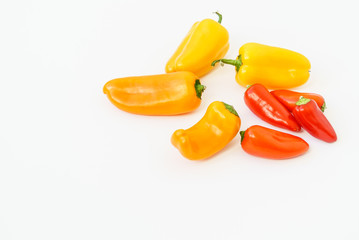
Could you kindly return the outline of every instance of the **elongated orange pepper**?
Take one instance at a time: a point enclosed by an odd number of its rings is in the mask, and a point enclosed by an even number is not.
[[[199,160],[208,158],[221,150],[235,137],[239,130],[241,123],[240,117],[233,107],[223,102],[216,101],[210,104],[204,116],[200,121],[190,128],[185,130],[181,129],[175,131],[172,136],[171,139],[172,144],[177,148],[184,157],[191,160]]]
[[[299,137],[293,135],[257,125],[253,125],[246,130],[240,132],[242,138],[241,140],[241,144],[244,151],[252,155],[265,158],[276,159],[286,159],[295,157],[300,155],[306,152],[309,148],[309,144],[305,141]]]
[[[219,17],[218,23],[211,19],[205,19],[194,24],[173,55],[172,56],[167,63],[165,68],[166,72],[187,71],[193,72],[196,76],[201,77],[211,71],[213,69],[210,65],[212,61],[225,56],[229,48],[229,35],[227,30],[221,25],[222,15],[216,12]]]
[[[146,115],[174,115],[181,114],[193,111],[200,105],[202,93],[206,86],[201,85],[199,79],[193,73],[183,71],[173,73],[156,75],[129,77],[113,79],[105,84],[103,90],[113,104],[120,109],[132,113]]]
[[[218,62],[225,64],[235,65],[236,71],[236,79],[239,84],[246,87],[246,86],[256,84],[254,83],[259,83],[270,89],[291,88],[299,86],[305,83],[309,77],[309,72],[311,65],[308,59],[304,55],[284,48],[274,47],[256,43],[247,43],[240,48],[238,57],[234,60],[230,59],[218,59],[212,63],[212,67]]]

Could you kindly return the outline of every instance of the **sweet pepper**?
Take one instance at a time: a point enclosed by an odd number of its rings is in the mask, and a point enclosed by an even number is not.
[[[256,43],[247,43],[240,48],[238,57],[234,60],[230,59],[218,59],[212,62],[212,67],[218,62],[225,64],[235,65],[236,71],[236,79],[239,84],[243,86],[251,85],[257,83],[261,83],[267,88],[271,89],[290,88],[299,86],[305,83],[309,77],[309,72],[311,65],[308,59],[302,54],[282,48],[269,46]]]
[[[154,75],[119,78],[114,79],[106,83],[103,90],[113,104],[120,109],[132,113],[146,115],[174,115],[186,113],[194,110],[200,105],[202,93],[206,87],[200,84],[200,80],[193,73],[183,71],[173,73]]]
[[[165,69],[167,73],[179,71],[189,71],[195,74],[196,76],[201,77],[213,69],[212,68],[210,63],[216,59],[224,57],[229,48],[229,35],[227,30],[221,25],[222,15],[217,12],[216,13],[219,17],[218,23],[211,19],[205,19],[194,24],[177,49],[168,61]]]
[[[315,101],[307,98],[301,97],[297,102],[295,107],[292,112],[294,116],[297,121],[308,133],[317,138],[326,142],[332,143],[336,141],[337,137],[336,132]]]
[[[191,160],[198,160],[205,159],[215,154],[224,148],[237,134],[241,125],[241,121],[236,110],[232,106],[222,102],[216,101],[209,105],[205,114],[200,121],[188,129],[180,129],[175,131],[172,136],[171,139],[172,144],[177,148],[184,157]]]
[[[290,111],[292,111],[296,106],[296,102],[302,97],[314,100],[323,112],[324,112],[326,108],[326,104],[324,98],[320,94],[312,93],[306,93],[293,91],[285,89],[280,89],[282,90],[277,90],[271,91],[271,94],[280,102]]]
[[[250,127],[246,130],[240,132],[241,136],[241,145],[244,151],[252,155],[265,158],[276,159],[286,159],[295,157],[300,155],[306,152],[309,148],[309,144],[301,138],[293,135],[257,125],[255,125]]]
[[[245,103],[252,112],[260,118],[265,121],[275,126],[283,128],[294,131],[300,131],[301,127],[296,121],[292,114],[261,84],[254,84],[248,88],[244,94],[244,99]]]

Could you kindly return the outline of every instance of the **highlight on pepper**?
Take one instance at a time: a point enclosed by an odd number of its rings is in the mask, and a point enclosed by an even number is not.
[[[235,109],[230,105],[219,101],[215,101],[209,105],[205,114],[200,121],[188,129],[180,129],[175,131],[172,135],[171,142],[185,158],[192,160],[199,160],[209,158],[224,148],[237,134],[240,128],[241,120]]]

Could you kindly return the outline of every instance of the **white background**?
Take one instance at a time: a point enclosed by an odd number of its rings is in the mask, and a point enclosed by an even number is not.
[[[291,1],[113,1],[0,1],[0,82],[0,240],[106,239],[221,240],[243,239],[248,240],[359,239],[358,80],[359,50],[357,1],[315,1],[311,0]],[[219,100],[234,105],[242,120],[241,131],[254,124],[275,128],[260,120],[250,112],[243,102],[244,89],[235,82],[234,68],[230,66],[219,68],[200,80],[207,86],[201,106],[190,114],[167,117],[138,116],[123,112],[113,106],[102,92],[103,85],[112,78],[163,73],[166,62],[194,22],[206,18],[218,19],[212,12],[217,10],[223,14],[223,24],[230,33],[230,48],[226,57],[235,59],[239,47],[246,42],[256,42],[295,50],[307,56],[312,65],[309,82],[294,90],[320,93],[325,97],[328,107],[325,114],[337,131],[339,141],[329,144],[315,139],[305,132],[296,133],[310,144],[310,150],[303,156],[283,161],[267,160],[248,155],[241,148],[239,135],[220,153],[205,161],[191,161],[184,159],[170,143],[170,136],[177,129],[190,127],[200,119],[211,101]]]

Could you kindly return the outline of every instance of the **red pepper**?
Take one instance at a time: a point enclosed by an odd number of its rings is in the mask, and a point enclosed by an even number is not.
[[[259,117],[263,120],[275,126],[287,129],[294,131],[300,131],[301,128],[292,115],[268,90],[261,84],[254,84],[247,89],[244,95],[244,100],[249,109]]]
[[[326,106],[324,98],[320,95],[315,93],[305,93],[297,92],[289,90],[273,90],[275,91],[271,91],[271,94],[280,102],[290,111],[292,111],[296,105],[296,103],[300,98],[301,97],[308,98],[314,100],[321,109],[323,113],[326,107]]]
[[[274,159],[286,159],[298,156],[306,152],[309,148],[308,143],[299,137],[286,133],[282,132],[256,125],[249,127],[246,131],[241,131],[240,133],[242,137],[241,143],[243,150],[249,154],[260,157]]]
[[[301,98],[296,104],[297,105],[293,110],[293,114],[295,118],[302,127],[309,133],[313,136],[324,141],[329,142],[334,142],[337,140],[337,136],[332,126],[318,106],[315,101],[305,98]]]

